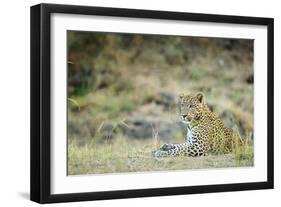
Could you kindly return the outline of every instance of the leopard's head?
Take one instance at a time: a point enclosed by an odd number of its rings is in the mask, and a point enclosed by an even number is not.
[[[189,123],[193,120],[199,120],[202,116],[204,108],[203,95],[202,93],[199,93],[195,94],[191,94],[187,95],[181,94],[179,98],[179,102],[180,116],[183,122],[188,124]]]

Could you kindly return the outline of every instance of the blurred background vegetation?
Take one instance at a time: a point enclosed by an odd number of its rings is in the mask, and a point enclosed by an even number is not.
[[[242,137],[248,137],[252,145],[253,138],[253,40],[154,35],[105,33],[72,31],[68,31],[67,36],[68,64],[68,123],[68,170],[69,174],[140,171],[163,169],[177,169],[232,166],[253,165],[253,155],[251,151],[245,158],[239,154],[239,164],[233,157],[231,165],[222,161],[219,165],[217,160],[212,163],[202,161],[202,165],[164,165],[152,161],[145,167],[139,163],[140,157],[159,146],[163,142],[183,142],[186,133],[184,128],[178,120],[177,97],[178,93],[185,93],[204,92],[206,101],[210,108],[222,118],[226,126],[231,127],[237,125]],[[138,164],[131,166],[131,155]],[[135,144],[140,147],[136,149]]]

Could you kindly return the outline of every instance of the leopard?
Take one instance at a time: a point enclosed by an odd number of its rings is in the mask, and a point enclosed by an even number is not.
[[[207,103],[205,102],[205,98],[203,92],[199,92],[194,94],[179,94],[179,109],[180,117],[181,121],[185,124],[186,128],[186,138],[185,142],[176,144],[170,143],[163,144],[158,150],[152,152],[154,157],[169,157],[182,155],[187,156],[196,157],[201,156],[205,156],[211,154],[226,154],[232,152],[237,145],[243,144],[243,141],[239,133],[237,126],[230,128],[226,127],[219,116],[211,110]]]

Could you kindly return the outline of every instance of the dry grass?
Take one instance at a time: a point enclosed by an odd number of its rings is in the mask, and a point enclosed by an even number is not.
[[[195,169],[218,168],[236,167],[253,166],[253,146],[249,144],[238,149],[233,153],[221,155],[211,155],[203,157],[195,157],[197,158],[183,156],[157,159],[151,156],[151,152],[156,149],[157,149],[160,143],[156,139],[144,140],[131,140],[120,137],[113,142],[105,144],[101,144],[94,141],[86,145],[80,146],[77,143],[74,138],[69,142],[68,151],[68,175],[94,174],[105,173],[137,172],[152,171],[159,171],[180,170]]]

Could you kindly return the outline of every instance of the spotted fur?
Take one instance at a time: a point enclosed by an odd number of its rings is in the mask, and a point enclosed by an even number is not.
[[[238,130],[234,130],[230,128],[226,128],[220,118],[216,114],[211,111],[206,103],[205,104],[203,93],[194,94],[186,95],[181,95],[179,101],[180,115],[182,122],[186,124],[187,128],[186,142],[179,144],[165,144],[161,146],[159,150],[156,151],[152,154],[156,157],[162,157],[183,155],[195,157],[200,156],[208,155],[209,153],[218,154],[227,153],[232,151],[234,145],[237,144],[237,139],[241,140]]]

